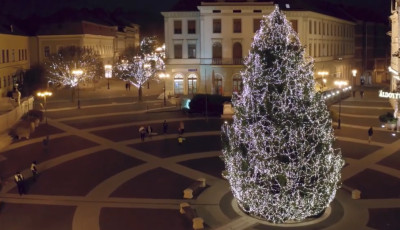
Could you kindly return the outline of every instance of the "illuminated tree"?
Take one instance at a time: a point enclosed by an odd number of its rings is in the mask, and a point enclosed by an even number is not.
[[[81,47],[73,46],[65,47],[59,49],[58,53],[51,54],[47,59],[46,57],[44,64],[46,68],[47,76],[49,81],[56,85],[67,86],[76,86],[78,81],[72,73],[73,69],[81,69],[83,73],[79,80],[82,81],[92,81],[95,77],[104,76],[104,68],[102,60],[100,56],[95,52],[91,49],[85,49]]]
[[[104,76],[104,66],[100,55],[95,52],[91,49],[86,49],[81,47],[73,46],[65,47],[59,49],[58,53],[51,54],[45,59],[44,64],[46,70],[46,74],[48,81],[54,85],[59,86],[69,86],[75,89],[79,82],[93,82],[94,79]],[[72,71],[77,69],[82,70],[82,75],[78,76],[74,75]]]
[[[314,91],[313,69],[313,63],[306,60],[304,50],[297,35],[284,15],[276,8],[271,14],[262,20],[260,29],[255,35],[249,55],[245,62],[245,70],[241,72],[244,87],[241,95],[235,94],[232,99],[235,110],[233,123],[224,125],[222,129],[223,157],[227,173],[226,177],[230,184],[232,192],[240,207],[248,214],[262,218],[275,223],[282,223],[288,220],[301,220],[321,213],[328,207],[340,185],[340,171],[343,165],[343,161],[340,150],[336,151],[332,147],[334,139],[332,124],[327,108],[320,94]]]
[[[149,38],[144,38],[141,43],[140,50],[137,55],[133,49],[126,49],[124,52],[124,56],[118,61],[114,67],[114,72],[117,77],[123,80],[128,82],[138,88],[138,100],[141,101],[142,99],[142,86],[152,78],[159,71],[163,71],[165,68],[164,60],[160,54],[156,52],[156,43],[153,36]]]

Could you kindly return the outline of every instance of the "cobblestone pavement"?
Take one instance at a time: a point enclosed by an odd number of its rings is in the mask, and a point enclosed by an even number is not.
[[[162,101],[149,97],[142,103],[121,97],[115,100],[111,97],[92,101],[83,95],[85,105],[79,110],[69,102],[60,100],[48,101],[48,126],[41,124],[29,140],[15,141],[0,153],[0,174],[4,180],[0,193],[0,230],[103,230],[128,229],[143,230],[166,229],[177,230],[192,229],[192,223],[178,211],[181,202],[189,202],[204,220],[206,229],[232,230],[281,229],[400,229],[400,134],[381,128],[377,116],[392,109],[386,99],[377,98],[377,89],[367,88],[364,98],[349,98],[341,102],[341,129],[334,130],[337,137],[335,147],[341,148],[346,161],[342,176],[343,188],[338,191],[336,198],[322,218],[300,224],[274,225],[247,217],[239,210],[229,190],[228,183],[220,176],[224,166],[219,158],[221,147],[219,129],[224,120],[217,118],[192,117],[180,112],[175,105],[162,106]],[[183,190],[199,178],[206,178],[207,187],[192,199],[183,199]],[[14,171],[22,171],[26,179],[27,194],[20,196],[12,179]],[[138,129],[151,124],[156,135],[140,140]],[[37,160],[40,174],[35,183],[30,176],[29,165],[33,160]],[[177,131],[180,121],[185,121],[185,141],[179,146]],[[355,189],[361,190],[361,200],[351,199],[351,191]],[[51,137],[47,151],[43,150],[42,141],[47,134]],[[369,145],[367,130],[372,125],[374,129],[373,141]],[[162,123],[166,119],[169,125],[167,134],[163,134]],[[336,111],[339,105],[332,105]]]

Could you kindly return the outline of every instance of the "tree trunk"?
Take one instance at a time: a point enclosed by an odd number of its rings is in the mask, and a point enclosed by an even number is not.
[[[138,101],[141,102],[142,100],[142,85],[139,85],[138,95],[139,93],[138,97]]]

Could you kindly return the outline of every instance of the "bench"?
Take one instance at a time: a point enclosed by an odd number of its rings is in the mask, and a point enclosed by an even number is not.
[[[187,199],[191,199],[193,198],[193,194],[197,194],[201,189],[205,188],[206,184],[205,181],[207,180],[204,178],[199,178],[198,180],[193,183],[187,188],[183,191],[184,195],[183,194],[183,198]]]
[[[190,204],[189,204],[185,202],[180,204],[180,213],[185,215],[185,217],[192,221],[192,226],[194,230],[204,229],[204,220],[200,217],[198,217],[196,210],[191,207]]]

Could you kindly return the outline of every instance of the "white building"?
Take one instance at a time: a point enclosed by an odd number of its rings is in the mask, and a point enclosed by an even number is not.
[[[255,33],[259,27],[263,15],[268,15],[276,6],[271,2],[256,2],[249,0],[245,2],[220,1],[214,2],[203,2],[197,7],[198,11],[178,11],[162,12],[164,19],[166,54],[166,70],[170,77],[166,83],[166,90],[168,95],[192,95],[198,93],[220,94],[230,96],[232,92],[241,90],[241,81],[239,73],[242,68],[243,58],[247,55]],[[315,75],[318,84],[318,89],[322,90],[334,87],[333,81],[338,78],[347,80],[352,85],[351,70],[357,68],[354,64],[354,30],[355,22],[311,11],[291,9],[287,4],[286,8],[281,8],[299,35],[300,40],[307,50],[307,54],[315,58]],[[328,72],[327,76],[319,76],[317,72]],[[322,83],[322,78],[326,78],[326,84]]]

